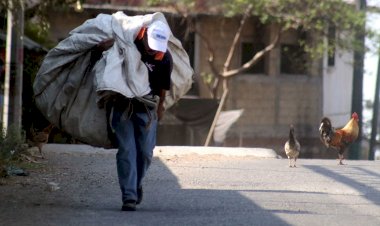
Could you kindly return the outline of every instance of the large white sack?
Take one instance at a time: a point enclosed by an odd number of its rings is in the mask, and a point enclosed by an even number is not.
[[[141,61],[136,61],[140,56],[133,42],[139,29],[155,20],[167,21],[162,13],[157,13],[140,16],[128,16],[119,12],[112,15],[101,14],[95,18],[88,20],[80,26],[70,32],[70,36],[63,40],[54,48],[48,52],[38,72],[33,85],[36,105],[49,121],[78,140],[94,146],[111,147],[107,134],[106,121],[106,114],[104,109],[99,109],[97,104],[98,96],[97,92],[110,90],[122,93],[127,97],[140,96],[146,93],[146,81],[138,81],[132,76],[144,76],[148,79],[147,74],[137,74],[141,73],[148,73]],[[129,53],[124,61],[134,61],[128,70],[134,73],[124,73],[127,77],[114,80],[114,83],[110,84],[108,78],[109,74],[99,75],[89,68],[91,48],[101,41],[110,38],[115,38],[119,46]],[[165,105],[167,109],[181,98],[191,88],[193,72],[189,62],[189,57],[179,41],[172,34],[168,46],[173,58],[172,86],[169,94],[166,98]],[[132,23],[136,23],[133,27],[135,34],[131,35],[127,32],[122,33],[120,28],[124,29]],[[99,71],[104,72],[110,61],[103,59],[98,62],[97,68],[103,65],[104,69]],[[111,48],[103,55],[115,54]],[[120,69],[111,69],[116,71]]]

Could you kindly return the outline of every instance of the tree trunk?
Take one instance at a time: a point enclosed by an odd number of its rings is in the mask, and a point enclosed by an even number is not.
[[[368,159],[370,160],[374,160],[375,156],[376,140],[378,124],[379,106],[380,85],[380,55],[379,53],[378,65],[376,82],[375,91],[374,101],[373,110],[372,124],[371,133],[369,150],[369,154]]]
[[[4,87],[4,100],[2,126],[5,131],[11,125],[15,126],[20,131],[22,127],[21,119],[22,121],[22,103],[23,59],[23,51],[24,17],[24,8],[23,1],[19,1],[20,5],[15,7],[11,6],[12,10],[8,10],[7,27],[6,68]]]
[[[362,132],[363,104],[362,106],[363,98],[363,81],[364,61],[365,39],[364,26],[362,32],[359,32],[359,35],[357,36],[357,40],[360,44],[361,49],[354,51],[354,65],[353,82],[352,105],[352,112],[356,112],[359,116],[359,125],[360,127],[358,139],[355,143],[351,145],[349,153],[349,159],[359,159],[361,150]],[[359,0],[359,9],[363,11],[366,10],[366,0]]]
[[[223,92],[220,103],[219,102],[218,108],[216,112],[211,126],[209,130],[208,135],[205,142],[204,146],[209,146],[211,139],[213,136],[213,135],[217,121],[225,103],[225,100],[226,102],[228,92],[227,79],[224,79],[223,82]]]

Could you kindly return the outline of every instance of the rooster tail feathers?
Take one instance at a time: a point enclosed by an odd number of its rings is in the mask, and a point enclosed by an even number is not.
[[[48,126],[43,129],[44,132],[50,133],[51,129],[52,130],[54,126],[51,122]]]
[[[32,136],[34,136],[40,131],[47,133],[50,133],[53,128],[54,128],[54,124],[50,123],[50,124],[41,130],[42,129],[38,129],[36,130],[33,124],[30,126],[30,130],[29,131]]]
[[[32,123],[29,129],[29,133],[33,136],[34,136],[36,132],[34,128],[34,126]]]
[[[293,145],[295,144],[295,140],[294,127],[293,125],[290,125],[289,134],[289,142]]]
[[[332,128],[331,120],[329,118],[325,117],[322,118],[320,124],[321,122],[320,130],[323,124],[325,127],[329,127]]]
[[[325,117],[321,119],[319,130],[320,136],[321,141],[327,146],[328,146],[328,144],[331,140],[331,134],[333,133],[333,129],[330,118]]]
[[[320,123],[319,132],[322,133],[324,131],[331,131],[333,130],[331,122],[329,118],[326,117],[322,118],[322,119]]]

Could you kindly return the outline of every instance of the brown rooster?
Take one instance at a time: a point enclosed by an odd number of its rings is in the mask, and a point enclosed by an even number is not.
[[[43,154],[42,153],[42,146],[48,142],[50,132],[54,126],[53,124],[50,124],[41,131],[35,131],[34,127],[32,126],[30,129],[30,134],[31,136],[30,141],[30,145],[37,147],[38,147],[40,153],[40,157],[43,158],[44,158]]]
[[[354,112],[351,117],[348,123],[341,129],[336,129],[332,127],[331,120],[326,117],[322,118],[319,129],[320,134],[320,138],[323,144],[328,148],[332,148],[338,151],[339,162],[338,163],[339,165],[343,165],[343,161],[344,157],[343,155],[349,145],[353,143],[357,138],[359,133],[358,116],[356,112]]]
[[[289,160],[289,167],[296,167],[296,161],[299,155],[301,146],[300,145],[299,141],[296,138],[294,133],[294,129],[293,125],[290,125],[289,136],[289,138],[285,144],[284,149],[287,156]],[[293,159],[294,159],[294,163],[292,166],[291,161]]]

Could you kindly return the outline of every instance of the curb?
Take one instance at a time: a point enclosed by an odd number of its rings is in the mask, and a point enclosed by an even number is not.
[[[157,146],[154,150],[154,156],[181,156],[194,154],[203,155],[219,155],[239,157],[243,157],[248,156],[262,158],[278,158],[277,154],[274,150],[265,148],[253,148],[231,147],[215,147],[193,146]]]
[[[194,154],[201,155],[217,155],[230,156],[241,157],[248,156],[260,158],[278,158],[277,154],[274,150],[265,148],[253,148],[231,147],[215,147],[193,146],[156,146],[153,152],[153,156],[182,156]],[[50,152],[59,152],[68,153],[72,152],[79,153],[87,153],[91,154],[98,153],[104,154],[105,153],[116,153],[118,149],[106,149],[83,144],[56,144],[50,143],[43,146],[43,151]]]

